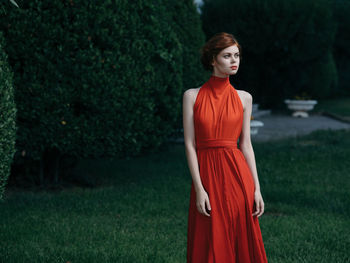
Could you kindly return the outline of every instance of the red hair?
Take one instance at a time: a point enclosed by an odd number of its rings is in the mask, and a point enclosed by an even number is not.
[[[233,45],[235,45],[238,47],[240,56],[241,58],[241,47],[235,37],[231,34],[224,32],[219,32],[221,33],[217,33],[209,39],[201,49],[201,62],[204,68],[207,70],[213,71],[213,66],[211,65],[213,61],[214,57],[216,57],[221,51],[222,50]]]

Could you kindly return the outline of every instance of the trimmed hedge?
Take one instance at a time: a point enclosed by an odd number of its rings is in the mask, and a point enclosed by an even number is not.
[[[55,148],[62,152],[82,157],[122,157],[138,154],[144,150],[155,150],[167,140],[179,123],[181,110],[181,95],[186,85],[198,85],[201,73],[191,74],[192,68],[198,68],[197,61],[187,54],[199,49],[204,36],[199,25],[199,18],[192,1],[186,1],[187,6],[179,10],[167,8],[171,5],[179,5],[176,1],[163,5],[161,1],[111,1],[95,2],[76,0],[42,2],[38,0],[17,1],[21,9],[14,10],[5,18],[1,20],[1,26],[8,40],[7,50],[11,64],[16,72],[15,81],[17,90],[16,97],[19,115],[18,123],[19,127],[18,149],[26,151],[31,158],[39,160],[46,149]],[[194,20],[193,30],[185,33],[176,24],[176,14],[190,21]],[[196,41],[190,42],[193,35]],[[183,78],[184,69],[187,75]],[[190,48],[183,46],[188,44]]]
[[[332,94],[337,85],[337,73],[332,54],[332,48],[336,31],[336,26],[333,16],[330,2],[326,0],[315,1],[309,0],[282,1],[276,0],[248,0],[244,1],[234,0],[219,0],[215,1],[205,1],[202,11],[203,28],[208,38],[217,32],[224,31],[232,33],[236,36],[243,48],[243,58],[239,74],[238,88],[244,89],[252,93],[254,99],[264,107],[275,108],[285,108],[283,100],[305,92],[315,99],[326,98]]]
[[[2,200],[7,180],[10,174],[10,169],[15,151],[16,123],[15,125],[16,117],[16,109],[14,100],[13,79],[13,74],[10,69],[7,60],[7,56],[3,49],[4,43],[4,39],[2,34],[0,31],[0,200]]]
[[[171,0],[163,2],[166,6],[167,10],[174,10],[169,13],[173,22],[172,28],[178,37],[182,45],[183,49],[182,57],[183,59],[183,92],[190,88],[197,88],[205,82],[210,75],[203,68],[200,61],[200,49],[205,41],[205,36],[202,30],[202,23],[199,15],[197,12],[197,8],[192,0],[180,1]],[[182,102],[182,95],[181,97],[181,104]]]
[[[210,73],[206,72],[203,68],[200,61],[200,49],[205,41],[205,36],[202,30],[202,23],[199,15],[197,12],[197,7],[192,0],[181,1],[173,0],[169,0],[163,2],[167,10],[172,11],[169,12],[170,18],[173,22],[172,29],[178,37],[183,49],[182,55],[183,61],[182,82],[183,86],[182,93],[189,88],[198,88],[210,77]],[[181,132],[174,136],[183,136],[181,129],[183,125],[182,120],[182,107],[179,112],[181,117],[178,121],[177,130]],[[182,95],[178,99],[178,104],[182,106]]]
[[[132,2],[124,0],[110,0],[99,2],[77,0],[27,1],[18,1],[19,9],[13,10],[0,19],[0,28],[4,31],[7,41],[6,50],[9,56],[9,61],[15,72],[16,100],[18,107],[18,132],[17,147],[20,152],[25,151],[27,159],[40,161],[40,183],[47,167],[53,167],[56,171],[63,155],[84,158],[120,158],[156,150],[167,141],[181,124],[181,101],[183,91],[188,88],[197,87],[206,76],[199,63],[199,50],[204,41],[204,34],[200,26],[200,19],[193,2],[190,0],[180,3],[174,0],[164,3],[159,0],[137,0]],[[48,154],[54,158],[53,163],[45,164]],[[178,24],[189,25],[188,31]],[[54,171],[55,183],[58,173]]]

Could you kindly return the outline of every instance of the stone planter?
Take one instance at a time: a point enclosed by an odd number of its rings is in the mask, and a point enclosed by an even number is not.
[[[306,118],[310,115],[306,112],[309,111],[311,111],[317,103],[317,101],[315,100],[290,100],[288,99],[284,101],[287,105],[288,109],[292,110],[293,111],[292,116],[295,117],[301,117]]]
[[[250,125],[250,129],[251,127],[250,131],[251,135],[255,135],[258,134],[259,127],[260,127],[264,126],[263,122],[255,120],[251,120]]]

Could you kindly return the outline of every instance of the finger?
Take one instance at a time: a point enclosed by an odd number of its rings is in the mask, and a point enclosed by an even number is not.
[[[261,211],[258,215],[259,218],[263,213],[263,211]]]
[[[256,205],[254,203],[253,210],[255,207],[255,210],[252,214],[252,216],[255,216],[257,212],[256,209]]]
[[[258,202],[256,202],[256,210],[253,216],[255,216],[259,214],[260,212],[260,203]]]
[[[258,216],[259,218],[264,212],[264,203],[262,203],[261,208],[261,210]]]
[[[207,213],[207,212],[205,208],[205,202],[202,207],[202,210],[203,214],[209,217],[211,216]]]
[[[264,205],[262,200],[260,200],[259,202],[260,206],[259,204],[260,208],[259,212],[257,216],[260,217],[262,215],[263,211],[264,207],[263,209]]]
[[[206,204],[207,206],[209,211],[211,211],[211,206],[209,200],[209,199],[206,200]]]

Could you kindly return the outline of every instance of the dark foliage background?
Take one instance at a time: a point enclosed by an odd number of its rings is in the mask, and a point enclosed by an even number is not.
[[[3,195],[4,191],[10,172],[10,168],[12,163],[13,157],[15,151],[15,147],[16,123],[16,106],[14,100],[13,75],[8,64],[7,56],[3,49],[4,45],[4,40],[3,35],[0,31],[0,200],[2,200]]]
[[[296,0],[290,1],[268,0],[217,0],[213,1],[205,0],[202,9],[203,28],[208,39],[216,32],[225,31],[234,34],[243,48],[243,59],[239,73],[238,88],[246,90],[252,94],[254,98],[261,106],[276,109],[285,107],[283,100],[305,92],[315,99],[320,99],[335,95],[338,80],[336,67],[332,51],[336,30],[336,26],[330,2],[326,0],[315,1],[311,0]]]
[[[336,62],[339,79],[338,93],[342,96],[350,96],[350,52],[349,48],[350,44],[350,0],[334,0],[333,3],[334,17],[337,23],[337,31],[333,48],[333,52]]]

